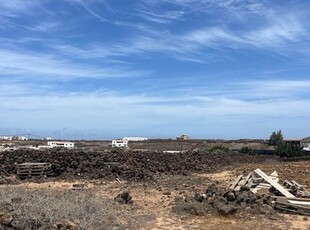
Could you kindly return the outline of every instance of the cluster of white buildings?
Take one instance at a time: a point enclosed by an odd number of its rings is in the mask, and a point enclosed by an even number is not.
[[[115,148],[127,148],[128,146],[128,142],[131,141],[145,141],[149,139],[145,137],[123,137],[125,138],[121,139],[112,140],[112,147]]]
[[[144,141],[148,140],[148,138],[144,137],[124,137],[123,140],[132,141]]]
[[[0,140],[8,140],[9,141],[14,140],[18,140],[27,141],[28,139],[28,137],[24,136],[0,136]]]
[[[0,136],[0,140],[13,140],[13,137],[11,136]]]

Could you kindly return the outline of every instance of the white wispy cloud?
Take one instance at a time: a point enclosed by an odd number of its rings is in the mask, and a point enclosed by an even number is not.
[[[132,60],[116,60],[120,57],[125,58],[130,58],[134,55],[143,55],[150,56],[154,53],[160,53],[182,61],[205,63],[222,57],[229,56],[230,49],[261,49],[270,51],[272,53],[288,56],[292,53],[305,55],[310,33],[308,26],[304,22],[304,18],[296,13],[288,13],[279,18],[281,11],[269,10],[260,15],[261,23],[250,28],[241,28],[237,30],[233,30],[228,26],[212,25],[208,25],[192,29],[187,29],[187,31],[173,32],[173,29],[163,30],[143,25],[137,26],[142,30],[137,35],[133,35],[116,42],[114,41],[104,43],[96,42],[81,44],[78,47],[67,42],[52,42],[49,44],[44,44],[64,53],[72,58],[95,59],[110,61],[125,61],[129,62]],[[170,1],[162,0],[160,1],[146,1],[146,5],[155,5],[162,3],[187,7],[199,6],[204,5],[212,9],[216,9],[220,7],[232,9],[238,8],[238,10],[252,8],[263,10],[258,6],[266,2],[252,1],[246,2],[238,0],[212,1],[214,0],[174,0]],[[139,15],[147,20],[168,24],[183,17],[186,12],[183,10],[167,10],[161,13],[157,12],[156,7],[153,11],[140,5],[138,9]],[[101,15],[100,9],[106,9],[105,1],[90,0],[86,1],[78,0],[67,0],[66,2],[80,6],[89,13],[94,16],[105,21],[112,22]],[[61,27],[60,21],[45,20],[34,26],[27,25],[23,27],[32,31],[48,32]],[[20,0],[14,0],[15,4],[9,4],[2,7],[11,9],[15,11],[21,10]],[[132,25],[131,21],[125,22],[115,20],[114,24],[119,25]]]
[[[57,21],[44,21],[39,23],[33,27],[31,29],[43,32],[52,31],[55,29],[59,28],[61,25],[61,23]]]
[[[48,54],[44,54],[19,50],[14,50],[0,49],[0,58],[1,60],[0,65],[1,75],[5,75],[22,76],[30,78],[32,77],[37,78],[48,78],[53,77],[54,80],[61,79],[65,80],[77,78],[102,78],[125,77],[135,77],[147,74],[147,71],[136,71],[117,66],[109,67],[105,67],[88,64],[85,64],[74,62],[70,59],[65,59],[59,56]]]
[[[145,9],[139,9],[138,12],[140,17],[146,20],[153,22],[167,24],[179,19],[185,14],[184,11],[180,11],[172,10],[167,11],[153,12],[149,10]]]
[[[236,16],[241,16],[239,15],[247,12],[256,13],[260,13],[266,9],[266,1],[262,0],[252,0],[248,1],[240,0],[223,0],[219,1],[213,0],[143,0],[146,4],[154,6],[161,4],[169,4],[176,7],[185,8],[187,13],[191,13],[195,12],[206,13],[214,12],[216,10],[226,10],[226,12],[229,12]]]
[[[30,14],[32,9],[38,6],[38,1],[36,0],[11,0],[7,1],[0,1],[0,15],[4,16],[13,17],[18,17],[22,14]]]
[[[222,58],[225,52],[229,53],[229,49],[260,49],[269,51],[276,54],[287,55],[288,52],[292,53],[303,54],[304,48],[308,41],[310,33],[308,29],[299,19],[289,16],[284,17],[279,20],[275,20],[263,26],[249,30],[237,31],[233,31],[226,28],[218,27],[207,27],[188,31],[187,33],[175,34],[168,32],[163,32],[155,30],[151,31],[145,31],[145,35],[136,36],[121,42],[108,44],[96,43],[78,47],[73,46],[70,44],[54,44],[54,48],[58,49],[65,53],[73,55],[77,55],[82,58],[98,58],[121,57],[127,57],[133,54],[140,55],[147,55],[153,53],[161,53],[177,59],[186,61],[203,62],[214,58],[214,50],[222,50],[218,55]],[[303,49],[299,49],[301,45]]]
[[[234,94],[239,97],[243,94],[242,98],[265,98],[269,99],[276,98],[284,98],[288,99],[297,98],[305,98],[310,97],[310,80],[284,80],[274,79],[272,80],[254,80],[246,82],[242,82],[231,84],[237,87],[237,94]]]
[[[109,19],[102,15],[101,9],[99,6],[107,8],[105,9],[110,9],[109,7],[105,7],[107,6],[105,0],[100,1],[96,0],[66,0],[67,2],[79,5],[81,7],[88,13],[92,16],[104,22],[115,24],[115,21],[113,21],[110,19]]]

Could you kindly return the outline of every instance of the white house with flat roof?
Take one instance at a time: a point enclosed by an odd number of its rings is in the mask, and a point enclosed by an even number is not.
[[[116,140],[112,140],[112,147],[119,148],[127,148],[128,146],[128,140],[120,139]]]
[[[18,136],[17,140],[18,138],[18,140],[27,141],[28,139],[28,137],[24,136]]]
[[[60,147],[64,148],[73,149],[74,147],[74,142],[70,142],[58,141],[48,141],[47,144],[48,146],[55,147]]]

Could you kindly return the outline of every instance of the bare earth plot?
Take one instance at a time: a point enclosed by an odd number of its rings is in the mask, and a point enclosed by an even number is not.
[[[234,163],[214,165],[213,160],[210,164],[215,170],[209,171],[205,165],[194,170],[179,168],[170,168],[166,173],[163,169],[168,166],[164,163],[162,168],[156,159],[147,155],[149,160],[155,162],[151,165],[145,164],[145,169],[153,175],[152,179],[137,180],[136,174],[130,174],[134,180],[122,178],[116,170],[115,177],[105,177],[94,179],[73,174],[68,177],[57,177],[40,180],[20,181],[14,179],[14,173],[7,175],[12,182],[0,185],[0,220],[1,226],[8,226],[1,229],[148,229],[306,229],[310,228],[310,217],[274,212],[270,215],[262,214],[253,214],[245,212],[236,215],[222,216],[217,213],[209,212],[202,214],[198,212],[183,212],[177,209],[179,203],[191,198],[197,193],[205,191],[208,186],[215,182],[220,186],[227,187],[241,173],[247,173],[259,167],[268,174],[277,169],[280,178],[293,179],[310,188],[310,166],[309,161],[284,162],[273,159],[266,159],[257,161],[250,159],[242,160],[243,163]],[[134,204],[121,204],[113,199],[123,191],[129,191]],[[115,156],[115,158],[128,165],[135,165],[142,168],[144,164],[144,159],[140,159],[142,155],[134,155],[129,162]],[[210,163],[200,155],[195,155],[208,165]],[[170,161],[170,156],[161,155],[161,160],[166,159]],[[63,169],[67,176],[70,171],[71,167]],[[11,167],[2,165],[3,170],[11,170]],[[56,168],[57,172],[63,167],[59,161],[60,168]],[[11,158],[7,157],[5,162],[10,162]],[[86,160],[81,156],[81,163]],[[158,168],[163,172],[155,172]],[[90,164],[91,159],[84,164]],[[41,152],[38,156],[44,156]],[[9,226],[4,224],[10,222]]]

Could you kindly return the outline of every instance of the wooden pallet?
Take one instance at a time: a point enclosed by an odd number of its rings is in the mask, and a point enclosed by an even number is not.
[[[287,212],[310,216],[310,199],[302,198],[291,198],[276,196],[272,196],[272,197],[275,201],[275,209],[281,210]]]
[[[51,164],[49,163],[24,163],[22,164],[18,164],[17,171],[17,175],[22,179],[30,178],[35,177],[44,176],[48,176],[50,172],[51,166]]]

